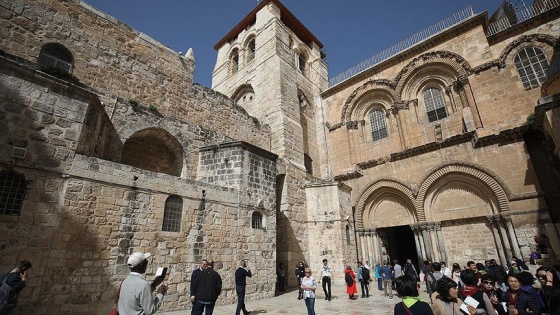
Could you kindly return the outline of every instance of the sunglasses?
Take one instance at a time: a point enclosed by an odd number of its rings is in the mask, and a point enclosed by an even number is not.
[[[310,272],[304,272],[307,274],[308,273],[312,273]]]
[[[493,285],[496,283],[494,281],[490,281],[486,280],[487,281],[483,281],[483,284]]]

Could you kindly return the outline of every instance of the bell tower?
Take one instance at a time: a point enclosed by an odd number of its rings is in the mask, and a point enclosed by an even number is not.
[[[323,258],[327,257],[332,263],[343,265],[345,251],[335,248],[347,248],[345,235],[348,228],[345,218],[352,214],[349,202],[349,189],[339,187],[337,183],[321,180],[328,177],[326,149],[318,146],[325,143],[324,126],[320,93],[328,88],[328,73],[321,42],[278,0],[264,0],[213,47],[219,52],[213,73],[212,88],[232,98],[262,125],[269,125],[271,132],[270,148],[263,148],[278,155],[278,172],[276,184],[277,262],[291,269],[300,260],[317,269]],[[339,239],[344,240],[344,244],[333,244]],[[333,240],[325,243],[323,237]]]

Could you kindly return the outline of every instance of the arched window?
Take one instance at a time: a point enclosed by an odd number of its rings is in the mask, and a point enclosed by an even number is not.
[[[181,223],[183,206],[183,202],[182,198],[176,195],[173,195],[168,197],[165,203],[164,216],[163,220],[162,231],[179,232],[181,228]]]
[[[73,72],[72,71],[73,57],[71,53],[67,48],[62,45],[55,43],[50,43],[43,46],[39,55],[38,61],[38,65],[42,68],[55,68],[63,70],[69,73]]]
[[[263,222],[263,215],[259,212],[255,211],[252,215],[251,226],[253,229],[261,229],[264,227]]]
[[[239,50],[236,48],[235,48],[232,53],[230,58],[231,68],[231,73],[234,74],[238,72],[239,66]]]
[[[375,141],[380,140],[387,137],[387,129],[384,114],[382,110],[376,109],[371,111],[370,111],[369,115],[372,135],[372,140]]]
[[[255,57],[255,38],[252,38],[249,42],[247,46],[247,62],[248,62],[252,61]]]
[[[546,56],[543,50],[537,47],[526,47],[519,51],[514,60],[515,65],[522,82],[526,91],[540,86],[546,81],[546,73],[549,66]]]
[[[306,66],[307,59],[305,53],[298,51],[295,57],[296,67],[301,73],[305,74]]]
[[[0,172],[0,214],[9,215],[19,215],[21,210],[27,187],[27,183],[24,176],[13,172]]]
[[[430,122],[436,121],[444,118],[448,116],[445,106],[443,95],[440,89],[433,87],[429,87],[424,93],[424,100],[425,106],[429,121]]]

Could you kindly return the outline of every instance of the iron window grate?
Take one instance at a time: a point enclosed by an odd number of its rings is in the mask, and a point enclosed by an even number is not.
[[[20,213],[25,196],[27,185],[25,177],[19,174],[12,172],[2,172],[0,175],[0,214],[9,215],[19,215]]]

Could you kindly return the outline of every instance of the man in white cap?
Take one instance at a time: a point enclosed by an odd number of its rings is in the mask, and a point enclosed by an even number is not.
[[[165,276],[156,277],[154,281],[150,284],[145,279],[144,274],[147,268],[148,262],[147,258],[152,255],[149,253],[134,252],[128,259],[127,263],[131,271],[129,275],[123,282],[121,286],[118,305],[118,310],[120,315],[152,315],[159,309],[167,289],[166,285],[157,286],[164,282]],[[157,288],[157,296],[153,298],[153,291]]]

